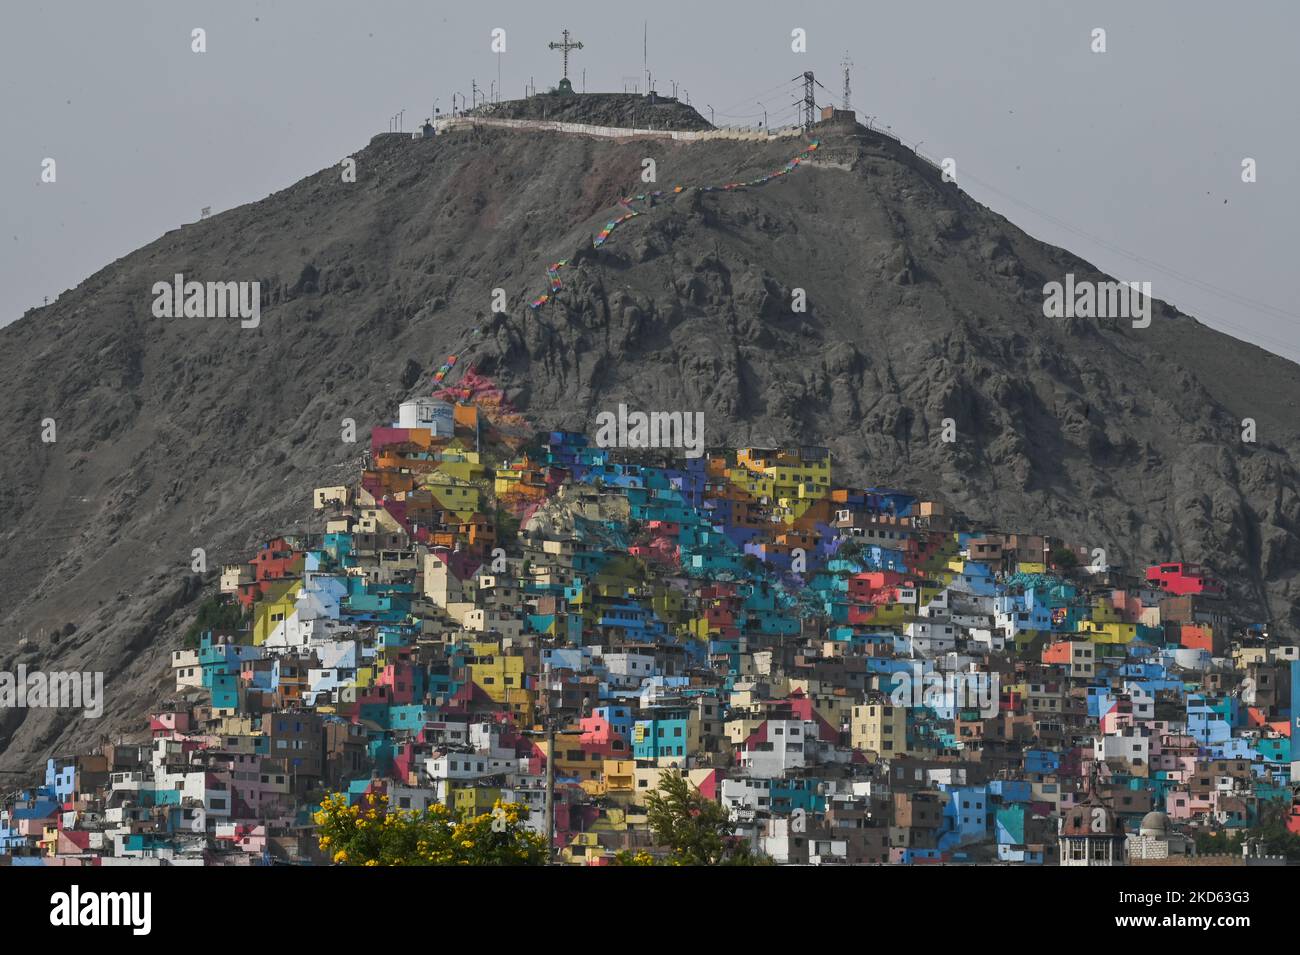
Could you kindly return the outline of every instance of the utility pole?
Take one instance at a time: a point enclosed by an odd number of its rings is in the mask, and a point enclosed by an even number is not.
[[[554,719],[548,712],[546,719],[547,760],[546,765],[545,788],[545,812],[546,864],[550,864],[553,860],[553,850],[555,829],[554,818],[554,778],[555,744]]]

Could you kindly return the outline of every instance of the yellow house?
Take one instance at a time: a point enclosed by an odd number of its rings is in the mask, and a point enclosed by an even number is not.
[[[945,589],[950,585],[954,575],[942,571],[936,580],[927,579],[919,581],[917,585],[917,597],[919,606],[927,606]]]
[[[657,587],[651,599],[651,607],[662,620],[678,619],[683,612],[685,599],[683,593],[670,587]]]
[[[605,832],[611,833],[625,832],[628,827],[627,820],[628,814],[625,809],[615,806],[603,807],[587,829],[591,834]]]
[[[603,757],[594,753],[589,753],[580,747],[577,736],[567,735],[556,737],[555,774],[577,779],[581,785],[582,780],[600,780],[602,773]],[[543,740],[538,743],[539,748],[550,757],[547,743]]]
[[[434,498],[443,509],[454,512],[463,519],[480,510],[481,496],[480,490],[472,484],[453,483],[448,479],[439,482],[434,475],[435,479],[428,482],[426,486]]]
[[[277,628],[295,612],[296,601],[301,588],[301,581],[295,579],[275,582],[270,584],[265,595],[255,603],[253,637],[254,646],[263,644]]]
[[[1109,597],[1098,597],[1091,605],[1090,619],[1095,622],[1105,623],[1122,622],[1122,616]]]
[[[505,706],[515,717],[517,725],[533,725],[536,721],[536,695],[535,691],[526,687],[512,687],[508,686],[506,690]]]
[[[779,464],[765,469],[764,472],[773,482],[775,492],[779,497],[819,499],[829,494],[830,474],[829,460],[825,462],[801,462],[797,464]]]
[[[499,788],[467,785],[453,788],[451,792],[451,807],[457,815],[469,815],[476,816],[491,812],[496,801],[501,798],[501,792]]]
[[[477,685],[496,703],[505,704],[511,692],[525,688],[525,659],[521,656],[512,656],[493,651],[491,654],[479,657],[469,665],[471,680]]]
[[[594,832],[580,832],[573,835],[568,845],[561,848],[560,855],[561,860],[567,864],[590,864],[608,854],[606,849],[600,845],[598,833]]]
[[[1121,622],[1101,622],[1094,620],[1085,620],[1080,622],[1079,632],[1095,643],[1108,644],[1121,644],[1133,641],[1137,635],[1137,624]]]
[[[439,456],[438,471],[450,477],[455,481],[467,483],[482,480],[486,475],[486,467],[481,463],[479,453],[470,451],[456,452],[444,452]]]
[[[911,619],[915,614],[915,609],[912,605],[903,603],[888,603],[874,606],[873,611],[867,620],[871,626],[881,626],[890,627],[903,624]]]
[[[46,856],[55,856],[57,853],[57,846],[59,830],[57,826],[45,826],[42,830],[42,836],[37,845]]]
[[[708,639],[711,631],[707,617],[703,616],[697,616],[687,621],[685,628],[688,634],[698,640],[703,641]]]
[[[630,797],[635,791],[635,774],[636,764],[634,760],[621,760],[608,758],[603,761],[602,772],[603,788],[606,795],[615,796],[624,795]]]
[[[1240,647],[1233,651],[1234,669],[1246,671],[1250,664],[1262,664],[1268,662],[1268,649],[1264,647]]]
[[[889,703],[872,703],[852,707],[850,724],[851,744],[854,749],[873,752],[884,758],[908,755],[906,708]]]
[[[753,497],[758,498],[766,497],[770,500],[776,498],[775,483],[762,469],[753,469],[745,465],[742,460],[741,466],[729,468],[727,472],[727,478],[730,483]]]

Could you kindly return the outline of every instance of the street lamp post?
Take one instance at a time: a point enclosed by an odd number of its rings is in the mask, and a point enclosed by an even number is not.
[[[545,825],[545,835],[547,847],[546,864],[551,864],[554,860],[555,819],[554,812],[556,741],[557,736],[582,736],[582,729],[556,729],[556,717],[548,713],[544,717],[544,728],[540,731],[535,729],[523,731],[527,736],[542,732],[546,742],[545,794],[544,801]]]
[[[553,860],[555,827],[554,820],[554,780],[555,740],[554,719],[548,715],[546,719],[546,735],[547,747],[545,789],[545,816],[546,864],[551,864]]]

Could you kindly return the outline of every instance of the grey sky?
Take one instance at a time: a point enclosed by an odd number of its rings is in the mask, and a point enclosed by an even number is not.
[[[0,260],[0,325],[211,206],[214,213],[264,197],[360,148],[402,108],[408,129],[477,80],[485,90],[498,74],[489,31],[504,27],[509,50],[500,59],[504,98],[518,98],[530,76],[544,89],[560,76],[560,56],[544,46],[567,26],[586,47],[572,56],[571,76],[590,91],[618,90],[641,70],[642,19],[649,18],[650,69],[661,92],[676,81],[705,116],[712,103],[719,123],[756,123],[764,100],[773,126],[794,118],[786,80],[810,68],[827,88],[818,102],[839,101],[843,53],[852,57],[853,106],[935,158],[955,157],[960,186],[1031,233],[1068,248],[1124,280],[1151,280],[1154,294],[1224,331],[1300,360],[1295,227],[1300,219],[1300,127],[1295,97],[1300,5],[1286,0],[1247,4],[1162,0],[1074,3],[1027,0],[806,3],[743,2],[453,3],[406,0],[258,0],[40,3],[14,0],[0,32],[0,204],[4,253]],[[1242,157],[1258,160],[1258,182],[1241,182]],[[44,157],[57,160],[57,184],[39,182]],[[1092,28],[1107,30],[1107,53],[1089,51]],[[807,30],[808,53],[791,53],[790,32]],[[207,53],[190,52],[194,27],[207,31]]]

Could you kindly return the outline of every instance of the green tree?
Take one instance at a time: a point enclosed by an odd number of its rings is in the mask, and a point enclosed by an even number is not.
[[[1290,861],[1300,860],[1300,835],[1290,832],[1286,826],[1286,814],[1290,808],[1282,804],[1280,812],[1271,806],[1265,806],[1261,811],[1260,821],[1256,825],[1243,829],[1223,829],[1215,831],[1198,831],[1194,836],[1198,855],[1221,854],[1237,855],[1241,853],[1242,842],[1246,839],[1258,840],[1261,848],[1266,854],[1283,856]]]
[[[1078,567],[1078,556],[1072,549],[1062,546],[1057,546],[1050,553],[1050,561],[1053,566],[1063,571],[1068,572],[1072,571]]]
[[[735,828],[729,819],[727,811],[721,804],[707,798],[680,773],[665,769],[661,776],[658,788],[646,796],[647,819],[656,841],[670,849],[669,865],[744,865],[761,864],[744,841],[734,835]]]
[[[210,630],[216,633],[238,634],[244,627],[246,614],[237,600],[230,599],[221,594],[214,594],[201,603],[195,620],[188,629],[184,637],[183,647],[190,649],[198,648],[201,633]]]
[[[494,524],[496,532],[496,545],[504,549],[514,546],[522,523],[519,517],[506,507],[497,503],[494,514]]]

